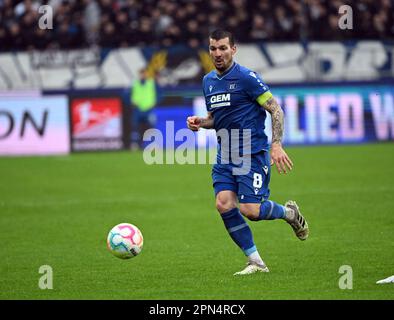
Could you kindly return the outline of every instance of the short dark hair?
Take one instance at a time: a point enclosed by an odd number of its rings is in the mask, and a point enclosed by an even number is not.
[[[232,33],[228,31],[220,29],[217,29],[210,33],[210,34],[209,38],[215,40],[220,40],[225,38],[229,38],[229,43],[231,47],[235,45],[234,37]]]

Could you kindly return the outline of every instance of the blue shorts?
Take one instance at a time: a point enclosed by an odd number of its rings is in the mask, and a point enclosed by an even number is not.
[[[233,175],[234,164],[214,164],[212,170],[212,177],[215,196],[221,191],[227,190],[235,192],[238,196],[239,203],[260,203],[264,200],[268,199],[270,194],[269,185],[271,169],[270,162],[270,156],[268,151],[262,151],[251,156],[251,169],[247,175]]]

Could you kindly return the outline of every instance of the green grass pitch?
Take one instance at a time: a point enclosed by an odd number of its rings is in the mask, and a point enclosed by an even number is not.
[[[286,176],[273,173],[271,184],[271,199],[283,203],[288,199],[295,199],[309,222],[310,238],[304,242],[299,241],[285,221],[270,221],[250,222],[256,244],[271,273],[234,278],[233,273],[244,267],[246,259],[230,239],[215,208],[209,165],[145,165],[141,153],[132,152],[75,154],[61,157],[0,158],[0,253],[0,299],[254,299],[394,299],[394,284],[377,285],[375,281],[394,275],[394,144],[383,144],[355,146],[294,147],[287,150],[295,165],[294,170]],[[144,247],[141,255],[129,260],[121,260],[111,255],[106,249],[106,237],[109,230],[119,222],[129,222],[137,225],[144,234]],[[40,265],[50,265],[53,270],[53,290],[41,290],[38,285]],[[339,268],[343,265],[350,265],[353,271],[353,289],[341,290]]]

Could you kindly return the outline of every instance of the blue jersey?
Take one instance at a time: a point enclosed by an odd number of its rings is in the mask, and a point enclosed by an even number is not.
[[[263,150],[269,150],[268,140],[264,131],[265,127],[266,112],[264,108],[260,106],[256,100],[259,96],[270,90],[268,87],[256,73],[234,62],[233,66],[222,75],[218,75],[216,71],[212,71],[203,77],[203,91],[206,101],[207,111],[212,113],[214,121],[214,128],[217,132],[222,129],[226,129],[229,133],[233,129],[238,129],[240,132],[245,129],[249,129],[251,134],[251,154],[255,154]],[[242,133],[240,133],[239,143],[241,156],[244,152],[242,145]],[[221,145],[220,137],[218,137],[218,156],[219,156]],[[245,148],[245,154],[247,153]]]

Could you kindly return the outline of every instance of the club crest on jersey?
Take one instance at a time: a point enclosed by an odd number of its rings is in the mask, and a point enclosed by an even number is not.
[[[209,87],[209,91],[211,92],[213,88],[213,86],[211,84]]]
[[[236,87],[236,83],[233,83],[229,84],[229,90],[234,90]]]

